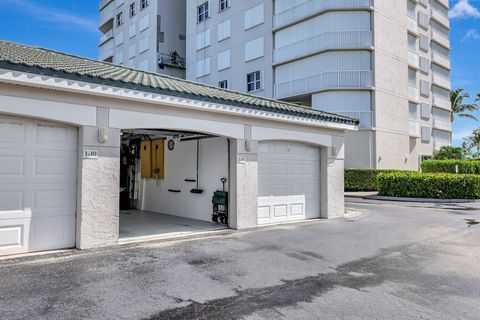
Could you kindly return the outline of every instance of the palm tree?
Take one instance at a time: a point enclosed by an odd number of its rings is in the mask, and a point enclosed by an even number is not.
[[[475,103],[472,104],[464,103],[464,99],[470,98],[469,93],[465,92],[463,88],[459,88],[455,90],[452,90],[450,94],[451,110],[450,121],[453,122],[457,114],[461,118],[466,118],[478,121],[478,120],[475,116],[470,114],[478,110],[479,110],[479,106]],[[480,101],[480,93],[474,101]]]
[[[472,134],[470,137],[470,139],[473,145],[476,146],[477,150],[477,156],[480,156],[480,129],[476,129],[474,130],[473,130]]]

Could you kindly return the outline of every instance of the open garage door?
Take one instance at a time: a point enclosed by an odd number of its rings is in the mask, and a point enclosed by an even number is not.
[[[320,148],[299,143],[276,141],[267,142],[259,142],[258,149],[258,224],[267,224],[316,218],[320,218]]]
[[[213,200],[218,193],[224,196],[220,201],[228,198],[228,167],[229,143],[226,138],[213,136],[196,132],[185,132],[157,129],[133,129],[122,131],[122,141],[120,175],[120,220],[119,229],[120,241],[125,242],[141,239],[150,239],[191,234],[197,232],[220,230],[227,228],[226,221],[211,218],[215,207],[227,215],[226,206],[214,207]]]
[[[73,247],[75,243],[76,188],[77,170],[77,128],[28,119],[5,116],[0,116],[0,255]]]

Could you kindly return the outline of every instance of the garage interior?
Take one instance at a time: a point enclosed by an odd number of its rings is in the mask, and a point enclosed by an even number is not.
[[[120,182],[120,240],[125,241],[134,238],[172,236],[199,232],[226,229],[228,224],[228,199],[229,141],[225,138],[195,132],[143,129],[121,130]],[[214,209],[218,214],[213,215]]]

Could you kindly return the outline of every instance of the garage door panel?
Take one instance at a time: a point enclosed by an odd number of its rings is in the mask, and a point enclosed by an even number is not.
[[[75,167],[71,158],[68,154],[59,154],[55,155],[50,155],[34,156],[34,170],[33,174],[37,176],[48,176],[49,180],[53,176],[57,176],[56,178],[71,180],[73,175],[75,174]]]
[[[258,178],[258,224],[265,224],[319,217],[320,213],[320,149],[299,143],[278,142],[259,142],[258,168],[270,168],[269,172],[265,169],[260,170]]]
[[[271,167],[270,163],[259,163],[257,168],[259,177],[260,176],[269,176],[271,171],[270,169]]]
[[[32,210],[36,216],[45,216],[74,215],[76,211],[76,184],[71,183],[67,184],[63,183],[54,185],[36,184],[22,185],[24,184],[16,184],[6,185],[0,184],[0,220],[5,217],[5,211],[13,211],[22,212],[25,210]]]
[[[303,203],[294,203],[292,204],[291,205],[291,216],[302,216],[305,211],[305,208]]]
[[[271,215],[270,214],[270,206],[259,206],[258,209],[258,218],[261,219],[269,219]]]
[[[29,251],[35,251],[52,249],[73,247],[75,244],[75,234],[71,232],[75,227],[75,217],[71,216],[64,216],[58,217],[51,217],[33,218],[31,221],[30,231],[28,247]]]
[[[288,152],[288,145],[285,143],[274,143],[273,146],[273,154],[282,155],[286,155]]]
[[[62,183],[76,180],[77,170],[76,171],[77,154],[74,152],[56,151],[50,152],[46,150],[37,150],[35,154],[32,154],[32,150],[10,150],[0,149],[0,183]],[[4,147],[0,143],[0,148]]]
[[[47,144],[50,149],[52,144],[58,148],[67,149],[67,150],[72,148],[72,143],[71,143],[74,139],[74,131],[70,128],[63,126],[43,124],[36,124],[35,129],[36,133],[35,142],[37,144]]]
[[[302,166],[300,163],[291,163],[289,166],[289,170],[288,174],[290,177],[295,176],[301,177],[303,173]]]
[[[0,178],[7,176],[20,176],[24,175],[24,157],[20,156],[14,156],[10,155],[0,154]]]
[[[1,211],[5,211],[20,210],[25,207],[24,206],[24,192],[20,191],[1,191],[0,189],[0,220],[1,218]]]
[[[0,117],[0,142],[5,143],[17,144],[25,141],[26,122],[24,122],[12,119],[13,118]]]
[[[16,118],[7,116],[0,116],[0,255],[5,254],[70,247],[74,245],[75,229],[77,164],[77,132],[76,128],[29,119]]]
[[[0,251],[1,255],[28,252],[27,239],[27,231],[30,226],[30,220],[26,219],[18,219],[16,220],[12,220],[2,221],[0,228]]]

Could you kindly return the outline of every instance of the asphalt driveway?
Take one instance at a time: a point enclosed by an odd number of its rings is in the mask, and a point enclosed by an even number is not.
[[[358,200],[351,200],[348,218],[329,221],[321,221],[276,227],[197,240],[170,242],[154,242],[106,249],[41,256],[0,262],[0,319],[249,319],[478,319],[480,314],[480,223],[480,204],[407,204]]]

